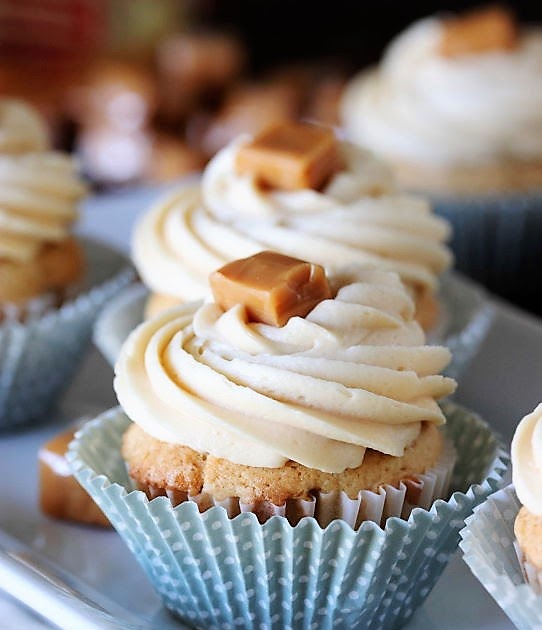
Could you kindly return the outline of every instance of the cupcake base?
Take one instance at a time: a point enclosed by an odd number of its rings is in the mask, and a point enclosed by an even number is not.
[[[167,496],[174,507],[185,501],[194,501],[202,512],[216,505],[224,506],[230,519],[244,512],[254,512],[261,524],[274,516],[286,517],[290,524],[295,526],[304,516],[314,517],[323,528],[338,517],[356,530],[364,520],[370,520],[382,526],[388,517],[408,518],[413,508],[419,506],[428,509],[437,498],[444,498],[448,495],[449,482],[456,459],[455,449],[449,440],[445,440],[437,427],[430,424],[424,426],[417,441],[406,449],[404,457],[392,457],[368,450],[360,467],[335,474],[319,472],[292,462],[278,469],[260,469],[236,464],[194,451],[188,447],[160,442],[135,425],[130,426],[123,438],[122,453],[130,474],[139,489],[144,491],[150,499],[160,496]]]
[[[363,522],[357,531],[344,521],[336,519],[323,529],[314,518],[302,518],[294,528],[282,517],[273,517],[262,525],[253,513],[242,513],[231,519],[222,507],[212,507],[201,514],[195,502],[187,501],[175,507],[163,496],[149,501],[145,493],[135,490],[120,454],[121,438],[130,422],[119,409],[111,410],[86,426],[71,444],[69,455],[76,477],[99,504],[141,564],[167,608],[192,627],[205,629],[230,627],[303,628],[394,628],[403,625],[427,596],[457,545],[459,529],[472,508],[497,488],[506,467],[506,457],[486,425],[478,417],[448,402],[443,408],[448,419],[445,432],[454,443],[459,457],[450,485],[458,490],[446,501],[436,500],[429,510],[415,508],[407,520],[389,517],[384,528],[370,521]]]

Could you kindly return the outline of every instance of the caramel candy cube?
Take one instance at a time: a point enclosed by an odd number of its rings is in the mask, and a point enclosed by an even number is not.
[[[76,431],[72,429],[58,435],[44,445],[39,451],[40,505],[41,511],[53,518],[107,527],[111,524],[101,510],[74,477],[65,456],[69,445]]]
[[[478,54],[495,51],[505,51],[515,49],[518,43],[518,30],[516,22],[510,11],[501,6],[492,6],[485,8],[471,11],[461,16],[444,21],[444,28],[439,51],[442,56],[455,57],[466,55]]]
[[[324,270],[321,266],[269,251],[264,251],[251,257],[234,261],[211,274],[210,281],[216,303],[226,310],[241,303],[245,308],[250,320],[281,327],[293,316],[305,317],[319,302],[331,297],[331,291]]]
[[[331,130],[313,125],[291,122],[287,122],[267,129],[257,136],[249,143],[240,147],[237,156],[236,166],[239,174],[253,174],[260,184],[274,188],[288,190],[321,188],[330,177],[341,168],[341,162],[338,145],[334,134]]]

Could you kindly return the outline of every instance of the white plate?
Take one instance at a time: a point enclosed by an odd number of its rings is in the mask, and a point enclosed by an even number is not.
[[[163,630],[179,629],[183,627],[167,615],[136,562],[115,532],[98,530],[53,521],[41,515],[37,505],[37,451],[40,445],[74,418],[112,406],[116,402],[111,388],[112,370],[94,350],[62,402],[59,410],[47,424],[29,431],[0,438],[0,529],[27,544],[40,555],[56,563],[83,589],[88,585],[124,609],[135,613],[145,627]],[[498,306],[490,332],[479,353],[463,377],[456,400],[480,413],[509,441],[518,420],[538,403],[542,396],[542,324],[507,307]],[[474,577],[457,553],[424,605],[407,626],[410,630],[458,630],[478,628],[485,630],[508,630],[514,627]],[[97,200],[89,205],[83,232],[127,248],[127,227],[152,196],[146,192],[141,196],[125,194]],[[13,624],[10,619],[0,617],[1,630],[27,627]]]

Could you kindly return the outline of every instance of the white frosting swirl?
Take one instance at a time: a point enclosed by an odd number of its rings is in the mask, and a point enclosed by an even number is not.
[[[528,511],[533,515],[542,516],[542,403],[532,413],[524,417],[516,429],[512,443],[511,451],[512,459],[512,471],[513,481],[518,498]]]
[[[192,303],[177,307],[139,326],[127,339],[117,364],[114,386],[120,403],[130,418],[151,435],[166,442],[182,444],[241,464],[264,467],[278,467],[290,460],[327,472],[338,472],[361,464],[366,446],[399,457],[418,435],[423,421],[441,424],[446,421],[435,400],[454,391],[455,382],[438,374],[451,359],[447,348],[426,345],[423,331],[413,318],[414,304],[396,274],[371,269],[351,268],[332,280],[337,297],[320,302],[305,318],[293,317],[281,328],[247,321],[245,309],[240,304],[225,312],[216,303]]]
[[[44,151],[48,145],[48,134],[46,126],[38,112],[22,101],[4,98],[0,100],[0,154],[18,154],[22,153]]]
[[[207,294],[209,273],[230,261],[268,249],[321,264],[329,271],[351,263],[369,264],[398,272],[404,281],[417,287],[435,289],[438,274],[451,264],[451,255],[443,243],[449,234],[448,223],[432,214],[429,203],[422,198],[395,193],[388,169],[366,152],[347,143],[340,143],[345,168],[334,176],[324,190],[273,191],[262,189],[251,175],[238,175],[235,166],[238,147],[248,139],[242,138],[219,152],[207,167],[203,175],[201,188],[182,189],[157,203],[137,225],[133,239],[133,259],[144,281],[153,291],[186,300],[199,299]]]
[[[0,258],[24,262],[32,259],[44,242],[53,242],[62,240],[68,236],[70,226],[77,216],[76,205],[87,189],[77,176],[72,158],[53,152],[44,152],[21,155],[0,155]]]
[[[428,18],[414,24],[392,42],[378,68],[361,74],[347,86],[341,105],[343,123],[347,136],[389,159],[421,164],[446,166],[490,163],[509,158],[525,160],[542,158],[542,29],[532,29],[522,33],[518,48],[511,51],[500,51],[447,58],[438,53],[443,27],[442,19]]]

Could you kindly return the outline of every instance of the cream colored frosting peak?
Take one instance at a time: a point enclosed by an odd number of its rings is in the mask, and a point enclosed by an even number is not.
[[[517,495],[520,501],[531,514],[542,516],[542,403],[533,412],[523,418],[516,429],[512,443],[511,451],[512,459],[512,471],[513,481]]]
[[[0,154],[18,154],[30,152],[37,152],[46,150],[49,144],[47,128],[39,113],[22,101],[6,99],[0,99]]]
[[[238,140],[219,152],[204,171],[201,187],[180,190],[159,201],[137,224],[133,239],[133,259],[144,281],[153,291],[187,300],[198,299],[208,294],[207,277],[215,269],[237,258],[250,256],[266,248],[320,264],[329,272],[349,264],[368,264],[397,272],[410,285],[431,290],[436,289],[438,275],[451,264],[451,254],[444,244],[449,234],[449,225],[433,215],[429,203],[421,198],[396,192],[389,170],[368,153],[347,143],[340,143],[345,168],[334,176],[324,190],[275,191],[262,189],[250,175],[238,175],[235,166],[237,151],[247,137]]]
[[[351,81],[344,94],[341,106],[343,124],[347,136],[391,160],[438,166],[493,163],[508,158],[529,160],[542,158],[542,29],[533,29],[522,31],[518,48],[511,51],[498,51],[448,58],[438,53],[444,24],[440,18],[428,18],[415,23],[392,42],[378,68],[362,73]]]
[[[0,259],[8,259],[22,262],[31,260],[44,242],[53,242],[65,239],[69,233],[69,228],[77,216],[76,204],[86,192],[86,188],[77,175],[73,161],[70,157],[55,152],[43,152],[20,155],[0,155]]]
[[[367,447],[399,457],[418,436],[423,420],[439,424],[446,421],[435,400],[454,391],[455,382],[438,374],[451,360],[447,348],[426,345],[423,331],[413,318],[414,304],[396,274],[368,268],[349,268],[331,279],[337,297],[320,302],[305,318],[293,317],[281,328],[247,321],[245,309],[239,305],[224,312],[216,303],[192,303],[177,307],[139,326],[125,343],[116,367],[115,388],[119,401],[130,418],[156,439],[181,444],[241,464],[264,467],[279,467],[289,460],[332,473],[360,465]]]

